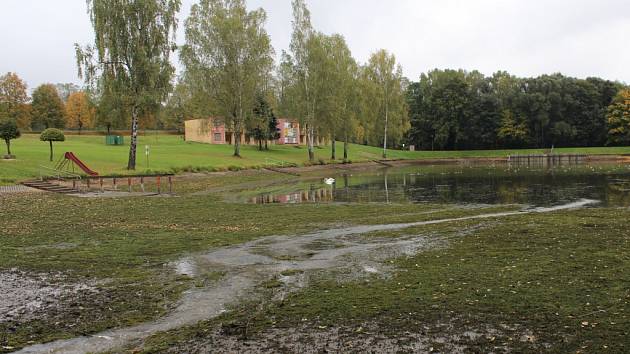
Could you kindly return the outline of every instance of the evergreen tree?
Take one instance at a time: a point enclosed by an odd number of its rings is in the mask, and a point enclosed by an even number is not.
[[[270,141],[275,141],[279,139],[280,137],[280,129],[278,126],[278,121],[273,111],[271,111],[271,115],[269,120],[268,121],[268,133],[267,138],[265,142],[265,149],[268,150],[268,146],[267,142]]]
[[[279,136],[278,122],[272,109],[264,95],[259,94],[256,99],[256,103],[254,107],[252,116],[248,123],[248,133],[250,137],[254,138],[258,144],[259,150],[263,150],[263,142],[264,144],[264,149],[268,150],[268,140],[277,140]]]

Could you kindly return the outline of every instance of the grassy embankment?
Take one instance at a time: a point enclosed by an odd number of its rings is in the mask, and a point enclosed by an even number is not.
[[[279,160],[301,166],[307,164],[307,153],[304,147],[298,148],[290,146],[273,146],[271,151],[259,151],[253,146],[243,146],[241,158],[232,157],[233,147],[228,145],[210,145],[184,142],[181,137],[170,135],[140,136],[138,154],[137,173],[153,172],[216,171],[232,169],[254,168],[271,165]],[[130,173],[125,170],[128,154],[128,146],[105,146],[104,136],[82,136],[70,135],[65,142],[55,143],[55,161],[64,151],[72,151],[91,168],[103,175]],[[48,161],[48,144],[40,141],[37,135],[25,134],[23,137],[12,142],[12,151],[18,158],[14,161],[0,160],[0,185],[16,183],[22,180],[40,176],[40,166],[53,167],[54,163]],[[482,157],[505,157],[512,154],[528,154],[541,153],[543,150],[525,150],[442,151],[389,151],[388,158],[396,159],[467,158]],[[380,148],[352,144],[349,159],[353,162],[369,161],[382,158]],[[555,149],[559,153],[610,154],[630,154],[630,146],[619,148],[579,148]],[[317,163],[330,163],[330,147],[316,148]],[[150,153],[148,167],[144,153],[146,144],[150,146]],[[338,144],[338,155],[342,157],[342,144]]]

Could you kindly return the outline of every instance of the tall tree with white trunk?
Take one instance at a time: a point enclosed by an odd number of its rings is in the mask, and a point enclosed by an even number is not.
[[[181,0],[127,0],[121,1],[99,0],[87,0],[88,10],[95,34],[95,44],[84,47],[75,44],[76,54],[80,77],[84,77],[88,86],[97,87],[116,96],[120,104],[125,106],[131,114],[131,140],[127,169],[135,170],[139,119],[154,112],[167,97],[172,87],[172,80],[175,70],[169,59],[172,52],[176,50],[175,35],[177,24],[176,16],[181,6]]]
[[[318,97],[312,82],[317,79],[312,71],[314,66],[317,64],[313,57],[314,50],[317,46],[316,44],[315,33],[311,24],[310,13],[304,0],[292,0],[293,16],[293,31],[290,46],[292,57],[287,57],[284,59],[292,62],[295,88],[293,110],[302,123],[306,132],[306,138],[309,160],[314,161],[314,138],[316,130],[316,119],[315,114]]]
[[[380,50],[372,54],[366,67],[366,73],[368,78],[374,86],[375,91],[378,97],[377,112],[382,118],[383,130],[383,158],[387,157],[388,138],[393,133],[397,133],[401,130],[405,130],[404,126],[408,125],[406,110],[404,80],[402,73],[402,67],[396,63],[396,59],[394,55],[389,53],[385,50]],[[392,123],[396,124],[394,132],[388,131]]]
[[[350,138],[354,136],[354,124],[359,107],[356,106],[356,96],[358,89],[355,81],[357,72],[357,65],[345,41],[344,37],[338,34],[334,34],[326,38],[324,47],[327,53],[326,63],[325,67],[328,72],[326,81],[327,85],[326,92],[327,94],[322,115],[326,122],[326,127],[331,139],[331,159],[336,160],[336,140],[341,137],[344,142],[344,161],[348,161],[348,143]]]

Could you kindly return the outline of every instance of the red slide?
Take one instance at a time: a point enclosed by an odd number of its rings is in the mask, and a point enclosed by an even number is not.
[[[64,156],[65,158],[66,159],[71,161],[75,164],[87,174],[91,176],[98,176],[98,173],[92,170],[85,165],[81,160],[76,157],[73,152],[66,152]]]

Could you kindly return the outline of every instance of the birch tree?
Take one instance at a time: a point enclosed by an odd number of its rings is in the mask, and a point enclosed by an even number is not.
[[[351,135],[354,135],[356,115],[358,111],[356,104],[357,97],[356,82],[357,65],[342,35],[332,35],[329,39],[329,46],[330,64],[332,71],[329,90],[330,103],[328,107],[329,111],[329,127],[331,134],[331,159],[336,160],[336,141],[341,133],[344,143],[344,162],[348,161],[348,146]]]
[[[296,88],[294,97],[296,100],[293,110],[303,124],[306,134],[307,147],[309,160],[314,161],[314,137],[316,129],[315,114],[315,103],[317,99],[316,95],[312,86],[313,74],[311,69],[314,63],[313,56],[313,51],[315,44],[313,40],[314,32],[310,18],[310,13],[304,0],[292,0],[293,16],[293,31],[290,45],[290,49],[292,53],[290,60],[293,64],[294,76],[294,82]]]
[[[263,9],[248,11],[244,0],[202,0],[197,4],[193,5],[190,16],[186,22],[186,43],[182,50],[182,62],[186,71],[185,77],[193,81],[193,87],[208,93],[213,103],[212,111],[225,119],[227,124],[231,127],[234,134],[234,156],[240,157],[240,138],[245,128],[246,119],[251,114],[257,95],[265,86],[273,66],[273,49],[270,43],[270,39],[264,27],[267,15]]]
[[[295,114],[296,108],[295,102],[297,101],[297,86],[295,80],[294,64],[293,59],[290,54],[283,50],[280,57],[280,62],[276,69],[274,82],[275,96],[277,97],[278,107],[277,107],[279,115],[286,117]]]
[[[407,115],[405,107],[405,101],[402,71],[402,67],[396,63],[396,59],[394,55],[389,53],[385,50],[379,50],[371,56],[367,65],[366,70],[367,76],[374,86],[378,97],[377,109],[382,118],[383,128],[383,158],[387,158],[388,131],[390,123],[392,120],[397,124],[404,125],[408,124],[406,120]]]
[[[88,11],[95,34],[95,44],[82,47],[75,43],[79,77],[83,77],[88,85],[94,87],[98,85],[107,92],[116,96],[121,105],[126,106],[122,111],[131,111],[131,138],[128,165],[128,170],[134,170],[136,166],[137,136],[140,117],[153,113],[166,98],[172,87],[172,80],[175,70],[169,61],[170,55],[176,48],[175,41],[175,33],[177,25],[176,15],[180,8],[181,0],[127,0],[121,1],[99,0],[87,0]]]

